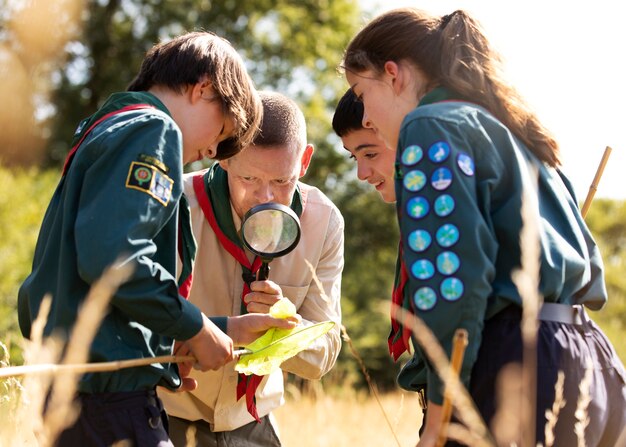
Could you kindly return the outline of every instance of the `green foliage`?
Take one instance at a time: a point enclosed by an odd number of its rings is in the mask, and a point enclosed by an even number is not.
[[[380,195],[369,186],[353,180],[329,194],[340,209],[345,219],[345,265],[342,280],[342,299],[343,323],[356,349],[365,362],[370,374],[381,388],[390,388],[394,386],[396,376],[400,365],[393,363],[388,353],[387,342],[390,326],[389,311],[399,236],[396,220],[394,205],[382,202]],[[344,346],[338,364],[336,373],[351,377],[350,381],[365,387],[365,380],[348,348]]]
[[[344,49],[360,22],[359,8],[357,0],[227,0],[221,1],[199,0],[174,0],[165,2],[160,0],[111,0],[107,2],[87,0],[82,34],[68,46],[68,62],[59,72],[59,83],[53,103],[56,113],[49,145],[50,162],[62,162],[68,149],[67,142],[79,121],[95,111],[111,92],[124,90],[137,71],[145,52],[156,42],[190,30],[201,29],[209,30],[229,40],[245,59],[250,73],[259,88],[283,92],[299,102],[307,118],[310,139],[317,149],[316,159],[311,167],[309,177],[315,184],[324,185],[328,172],[339,173],[345,169],[344,159],[334,150],[330,120],[335,104],[347,85],[336,69]]]
[[[5,192],[0,198],[0,233],[2,237],[0,244],[0,332],[3,336],[2,342],[10,345],[12,362],[19,362],[21,358],[17,343],[21,338],[17,324],[16,304],[18,287],[29,273],[38,232],[48,202],[60,175],[57,170],[43,172],[35,169],[11,171],[0,165],[0,189]]]
[[[623,273],[626,268],[626,201],[615,201],[603,199],[596,199],[591,207],[586,220],[602,252],[605,265],[605,275],[609,297],[608,304],[599,312],[591,313],[592,317],[600,326],[610,339],[622,361],[626,362],[626,342],[623,337],[626,330],[626,278]]]

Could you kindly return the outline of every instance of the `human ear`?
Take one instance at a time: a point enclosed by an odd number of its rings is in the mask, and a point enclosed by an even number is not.
[[[197,83],[193,85],[192,90],[195,98],[201,98],[206,100],[210,100],[214,99],[215,93],[211,83],[206,77],[204,79]]]
[[[390,84],[394,90],[397,95],[402,90],[403,84],[403,75],[402,71],[400,67],[397,62],[391,61],[387,61],[384,65],[384,75],[390,80]]]
[[[228,160],[221,160],[218,162],[220,166],[224,171],[228,171]]]
[[[300,178],[304,176],[310,164],[314,149],[313,145],[309,144],[308,143],[303,152],[301,160],[301,167],[299,175]]]

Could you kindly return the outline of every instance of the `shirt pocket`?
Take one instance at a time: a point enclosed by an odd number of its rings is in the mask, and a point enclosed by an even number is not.
[[[300,286],[302,287],[281,285],[282,292],[283,296],[289,299],[295,306],[298,311],[303,302],[305,298],[309,288],[308,286]]]

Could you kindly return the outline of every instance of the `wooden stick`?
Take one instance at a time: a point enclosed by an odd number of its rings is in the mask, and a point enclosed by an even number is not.
[[[456,329],[453,342],[453,349],[451,355],[451,370],[454,375],[458,377],[461,368],[464,355],[468,342],[468,332],[464,329]],[[437,438],[436,447],[443,447],[447,438],[447,431],[452,412],[452,398],[449,387],[446,387],[442,411],[442,420]]]
[[[43,374],[50,374],[65,371],[69,371],[82,374],[82,373],[115,371],[121,369],[140,366],[145,366],[157,363],[180,363],[188,361],[195,361],[194,356],[177,356],[171,355],[163,356],[107,362],[80,364],[39,364],[8,367],[0,368],[0,378],[19,376]]]
[[[605,150],[600,163],[593,180],[588,193],[581,210],[582,217],[585,218],[595,194],[598,185],[611,152],[612,148],[608,146],[605,149]]]

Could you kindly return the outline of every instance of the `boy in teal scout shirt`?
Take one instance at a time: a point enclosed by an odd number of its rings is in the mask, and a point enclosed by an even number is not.
[[[545,301],[540,310],[537,349],[536,433],[532,443],[545,443],[546,413],[553,408],[558,371],[564,371],[563,395],[565,403],[552,430],[556,446],[568,446],[583,442],[588,446],[614,446],[626,424],[626,389],[624,368],[602,331],[587,317],[584,308],[600,309],[607,300],[601,256],[581,216],[570,183],[559,170],[559,146],[513,88],[500,76],[499,56],[492,49],[475,20],[462,10],[439,18],[408,7],[380,15],[356,35],[347,48],[343,66],[352,91],[364,107],[362,123],[396,151],[396,204],[401,237],[399,278],[394,298],[425,321],[449,355],[455,330],[464,327],[470,336],[460,375],[487,424],[496,413],[497,376],[507,364],[522,361],[523,345],[520,328],[523,300],[511,276],[521,264],[520,232],[523,226],[521,211],[524,193],[534,196],[528,203],[539,234],[539,292]],[[426,387],[428,409],[419,447],[435,446],[442,419],[443,385],[422,347],[415,344],[415,357],[401,372],[398,383],[409,390]],[[573,426],[578,422],[577,405],[581,396],[591,398],[584,415],[588,423],[580,440]],[[395,355],[407,347],[403,328],[395,325],[390,344]],[[591,380],[586,390],[579,389],[588,373],[590,364]]]
[[[228,158],[250,142],[257,131],[262,112],[258,96],[240,58],[228,42],[206,31],[186,34],[150,49],[128,92],[113,94],[97,112],[79,125],[59,183],[44,218],[35,253],[32,272],[19,290],[18,307],[19,322],[24,337],[29,337],[43,297],[50,293],[53,302],[43,335],[68,333],[91,286],[112,263],[133,265],[133,276],[114,293],[108,310],[90,348],[89,362],[98,362],[165,355],[172,353],[173,339],[186,341],[200,370],[216,369],[233,359],[233,341],[245,344],[272,326],[291,327],[295,324],[260,314],[211,321],[186,299],[195,247],[189,224],[187,203],[182,194],[182,164],[207,157]],[[64,431],[56,442],[60,445],[110,445],[125,438],[138,445],[171,445],[162,420],[162,407],[155,393],[155,386],[193,388],[193,381],[181,381],[176,364],[163,364],[81,376],[78,385],[81,414],[75,425]],[[184,267],[182,276],[176,278],[177,255],[181,256]]]

